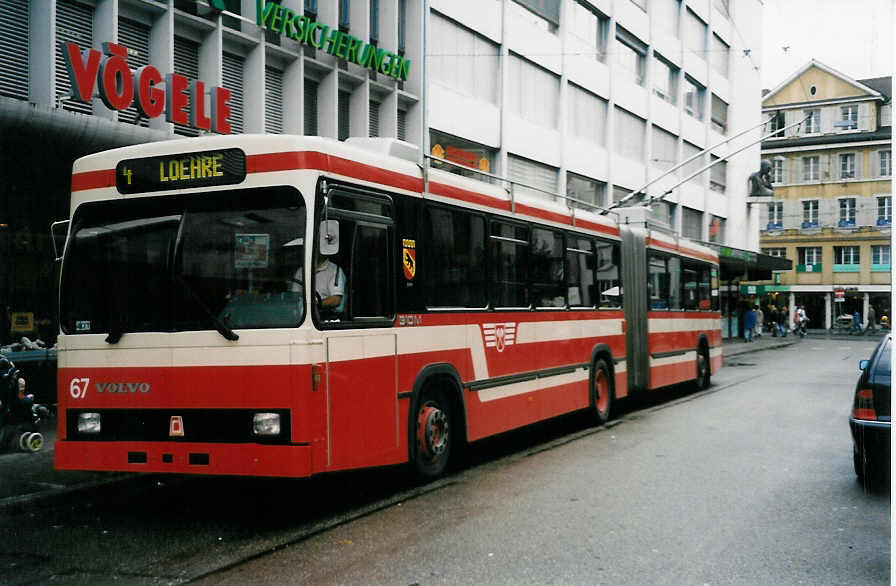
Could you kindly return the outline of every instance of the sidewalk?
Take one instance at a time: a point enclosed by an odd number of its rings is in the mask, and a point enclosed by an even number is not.
[[[48,502],[76,498],[81,491],[93,489],[135,476],[131,474],[121,474],[73,471],[58,471],[53,468],[53,448],[56,437],[56,418],[51,418],[41,422],[41,432],[44,438],[44,446],[40,452],[32,454],[15,451],[0,453],[0,513],[20,511]],[[785,347],[814,339],[831,339],[854,338],[845,333],[833,333],[823,330],[810,330],[808,336],[801,340],[798,336],[776,337],[766,334],[751,343],[746,343],[740,338],[723,339],[723,358],[727,359],[743,354]],[[877,339],[885,332],[878,331],[876,335],[856,338],[868,340]]]

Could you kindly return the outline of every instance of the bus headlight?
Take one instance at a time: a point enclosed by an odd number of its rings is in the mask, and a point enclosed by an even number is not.
[[[253,417],[253,434],[261,436],[275,436],[280,434],[281,429],[280,418],[280,414],[276,413],[255,413]]]
[[[92,412],[86,412],[78,414],[77,429],[79,433],[88,434],[98,434],[101,430],[101,417],[100,413]]]

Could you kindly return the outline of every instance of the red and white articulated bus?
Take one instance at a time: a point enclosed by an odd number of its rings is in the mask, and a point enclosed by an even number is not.
[[[505,188],[438,169],[422,170],[416,162],[389,153],[406,144],[374,139],[334,140],[316,137],[241,135],[196,138],[127,147],[81,158],[74,163],[70,222],[61,271],[58,352],[58,434],[54,460],[57,469],[299,477],[334,471],[411,462],[424,477],[438,476],[460,445],[577,410],[588,410],[599,424],[607,420],[617,399],[690,380],[704,388],[722,363],[717,254],[708,247],[543,198],[516,196]]]

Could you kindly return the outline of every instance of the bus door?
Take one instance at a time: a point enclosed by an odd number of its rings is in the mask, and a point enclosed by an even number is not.
[[[324,347],[327,436],[327,470],[396,463],[407,457],[401,447],[397,379],[397,336],[391,328],[394,323],[394,288],[396,259],[394,253],[394,209],[391,199],[359,190],[336,188],[329,191],[325,209],[318,212],[327,219],[318,222],[318,233],[315,239],[315,269],[312,273],[315,324],[323,331]],[[334,292],[340,295],[339,303],[327,300]]]
[[[622,242],[623,301],[623,305],[626,322],[626,358],[628,378],[628,386],[631,391],[647,390],[649,369],[648,350],[648,275],[646,241],[647,233],[643,228],[625,225],[620,227]]]

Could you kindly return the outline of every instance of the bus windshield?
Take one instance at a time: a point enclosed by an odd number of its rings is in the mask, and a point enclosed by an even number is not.
[[[235,339],[234,328],[295,327],[302,322],[305,304],[303,269],[306,207],[298,191],[287,186],[178,196],[150,197],[120,201],[86,203],[76,210],[62,268],[60,322],[66,334],[109,333],[107,340],[114,343],[123,333],[189,331],[213,329],[230,339]]]

